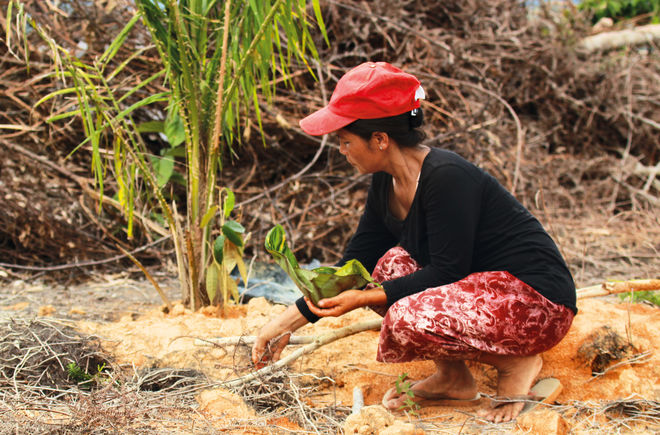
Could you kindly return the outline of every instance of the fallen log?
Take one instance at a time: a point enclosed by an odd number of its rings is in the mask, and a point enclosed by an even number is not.
[[[586,37],[578,43],[578,48],[588,53],[603,51],[619,48],[625,46],[633,46],[647,43],[651,44],[655,41],[660,41],[660,24],[652,24],[629,29],[601,33]]]

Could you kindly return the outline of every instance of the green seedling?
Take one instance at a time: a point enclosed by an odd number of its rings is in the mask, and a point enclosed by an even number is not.
[[[369,273],[359,261],[354,259],[349,261],[341,267],[333,267],[323,266],[311,270],[301,269],[293,253],[287,244],[285,232],[281,225],[277,225],[268,232],[265,242],[265,248],[293,281],[303,294],[316,305],[320,299],[333,297],[348,289],[359,289],[370,283],[379,284],[375,283]]]
[[[88,373],[78,366],[75,362],[71,362],[66,366],[68,375],[70,379],[78,383],[86,382],[91,380],[94,377]]]
[[[410,381],[406,380],[408,376],[407,373],[403,373],[399,375],[395,383],[397,394],[404,394],[407,396],[405,402],[397,409],[400,410],[406,411],[413,415],[418,416],[417,410],[421,408],[419,404],[413,400],[415,396],[412,390]]]
[[[85,389],[90,389],[93,383],[97,385],[102,383],[101,377],[105,374],[106,364],[104,363],[97,366],[96,374],[93,375],[84,370],[75,362],[71,362],[66,367],[69,378],[75,382],[81,387]]]

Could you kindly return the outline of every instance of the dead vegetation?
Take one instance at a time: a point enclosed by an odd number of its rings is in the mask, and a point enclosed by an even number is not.
[[[358,177],[337,152],[331,140],[319,143],[299,132],[296,121],[321,105],[345,70],[365,60],[387,60],[419,76],[428,94],[425,110],[429,145],[452,149],[490,171],[548,225],[579,218],[600,227],[610,219],[650,220],[648,244],[627,243],[629,263],[640,263],[650,276],[658,273],[658,265],[648,258],[658,255],[657,209],[659,188],[658,167],[660,71],[657,47],[647,46],[583,55],[575,45],[588,31],[587,21],[575,11],[562,16],[541,8],[531,15],[521,2],[510,0],[430,3],[412,0],[355,3],[331,0],[321,2],[331,43],[327,48],[320,39],[322,67],[316,66],[318,83],[301,66],[293,73],[295,89],[281,86],[272,106],[263,105],[266,148],[253,125],[236,157],[230,157],[220,183],[234,189],[241,205],[242,223],[254,234],[247,253],[261,258],[263,235],[276,222],[284,224],[298,257],[334,262],[352,232],[363,203],[368,177]],[[152,231],[141,231],[136,240],[126,240],[120,218],[111,200],[112,186],[109,182],[101,215],[90,183],[85,147],[71,158],[65,158],[83,138],[79,121],[45,123],[49,116],[70,110],[76,100],[56,98],[33,109],[34,102],[62,85],[50,73],[52,69],[45,45],[33,34],[27,44],[0,45],[3,92],[0,124],[15,126],[0,135],[4,164],[0,174],[0,251],[5,275],[29,277],[46,273],[60,280],[90,272],[93,267],[129,267],[133,265],[117,250],[116,243],[128,250],[143,247],[137,256],[144,264],[154,264],[169,254],[167,240]],[[52,2],[25,1],[31,16],[86,61],[99,54],[131,12],[122,2],[95,2],[92,7],[75,0]],[[597,270],[582,277],[590,278],[614,265],[606,259],[620,256],[599,244],[589,244],[572,236],[556,234],[575,272],[590,265]],[[132,83],[158,66],[149,49],[135,59],[116,84]],[[140,28],[124,49],[124,57],[148,42],[148,35]],[[163,110],[150,109],[140,114],[142,120],[161,119]],[[146,137],[155,153],[162,144],[156,135]],[[143,92],[160,91],[160,84],[150,84]],[[146,203],[137,211],[150,218]],[[596,260],[585,266],[582,254]],[[30,70],[23,61],[29,52]],[[170,194],[180,194],[174,185]]]
[[[37,318],[32,320],[12,319],[1,322],[0,328],[3,332],[0,343],[0,433],[61,434],[93,433],[108,434],[120,432],[141,433],[161,433],[169,427],[179,429],[192,425],[185,417],[196,405],[194,398],[200,389],[208,387],[211,382],[193,370],[162,368],[135,370],[114,364],[112,357],[101,348],[99,338],[79,333],[67,321]]]

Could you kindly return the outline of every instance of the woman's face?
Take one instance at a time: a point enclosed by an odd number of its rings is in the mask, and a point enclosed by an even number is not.
[[[339,143],[339,151],[346,157],[347,161],[361,173],[372,173],[380,170],[378,163],[382,153],[378,153],[378,147],[373,143],[374,139],[368,141],[357,135],[343,129],[338,131]]]

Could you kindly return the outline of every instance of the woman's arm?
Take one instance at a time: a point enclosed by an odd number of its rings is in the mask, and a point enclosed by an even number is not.
[[[309,322],[301,313],[295,305],[291,305],[282,313],[267,323],[260,331],[256,339],[252,349],[252,362],[259,368],[270,362],[278,361],[282,351],[289,341],[291,334],[298,329]]]
[[[314,305],[312,302],[305,298],[310,311],[319,317],[339,316],[360,307],[385,305],[387,302],[386,294],[382,288],[374,288],[365,290],[347,290],[334,297],[322,299],[318,302],[318,306]]]

